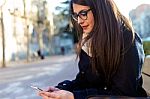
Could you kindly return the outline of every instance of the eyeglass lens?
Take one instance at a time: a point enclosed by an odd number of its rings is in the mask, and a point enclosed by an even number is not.
[[[78,13],[73,13],[72,16],[75,21],[78,21],[78,17],[79,17],[84,20],[88,19],[87,18],[87,13],[92,9],[87,9],[89,10],[82,10],[77,14]]]

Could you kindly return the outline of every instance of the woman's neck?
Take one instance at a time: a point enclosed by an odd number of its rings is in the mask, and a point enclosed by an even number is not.
[[[81,46],[82,44],[82,49],[91,57],[92,56],[90,47],[91,45],[91,40],[89,38],[85,43],[85,38],[87,37],[87,33],[84,33],[82,37],[82,41],[83,39]]]

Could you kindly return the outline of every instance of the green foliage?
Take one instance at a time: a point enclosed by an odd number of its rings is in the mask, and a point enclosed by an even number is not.
[[[145,41],[143,42],[145,55],[150,55],[150,41]]]
[[[70,0],[65,0],[62,2],[58,5],[57,5],[56,9],[55,7],[57,13],[54,13],[54,21],[56,28],[55,27],[55,32],[56,34],[66,32],[66,33],[70,33],[71,35],[70,30],[70,21],[69,6]]]

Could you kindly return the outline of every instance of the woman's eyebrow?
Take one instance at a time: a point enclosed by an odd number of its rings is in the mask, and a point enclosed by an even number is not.
[[[78,13],[76,12],[72,12],[78,14],[79,13],[83,11],[85,11],[89,9],[84,9],[80,10]]]

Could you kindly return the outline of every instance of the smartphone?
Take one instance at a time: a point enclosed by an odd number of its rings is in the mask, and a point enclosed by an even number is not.
[[[44,91],[42,89],[36,86],[29,86],[32,88],[39,91]]]

